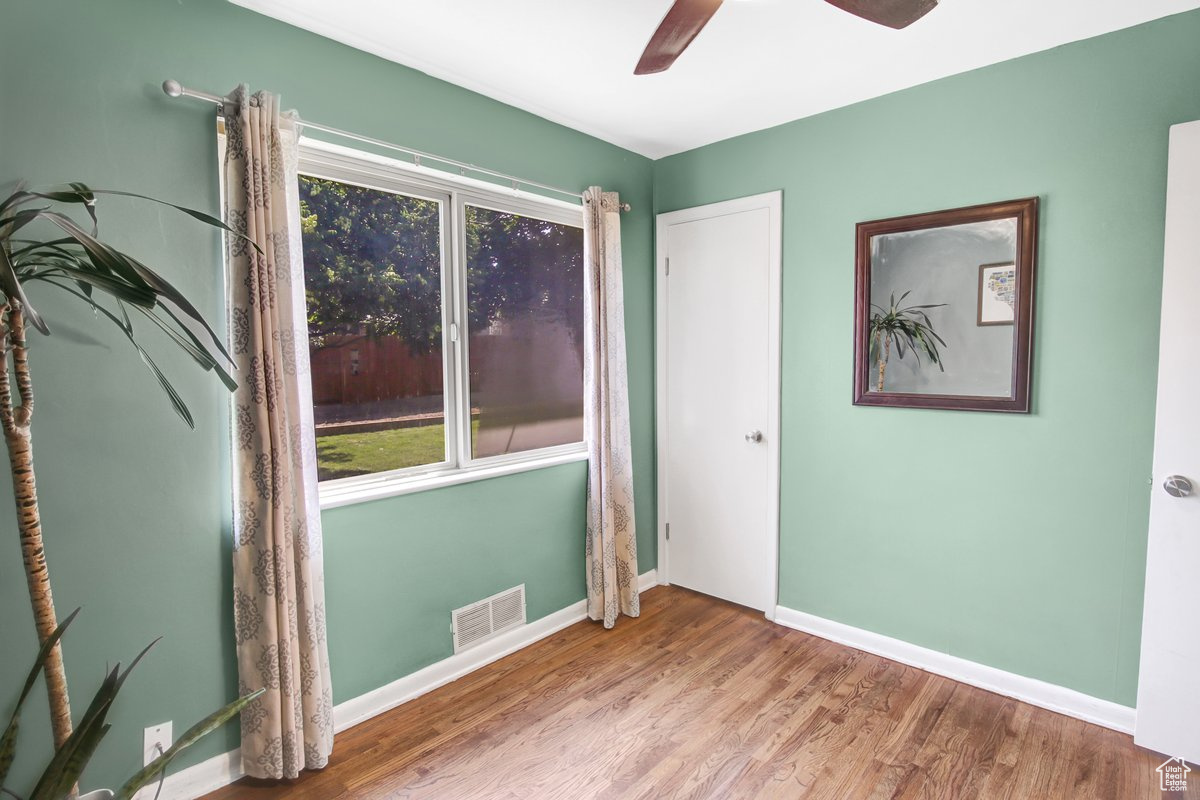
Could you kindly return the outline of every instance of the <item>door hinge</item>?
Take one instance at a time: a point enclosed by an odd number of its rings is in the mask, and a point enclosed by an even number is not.
[[[665,261],[665,274],[669,277],[670,269],[670,258],[666,256]]]
[[[665,537],[669,542],[670,536],[670,523],[668,522],[665,526],[666,531],[665,532]]]

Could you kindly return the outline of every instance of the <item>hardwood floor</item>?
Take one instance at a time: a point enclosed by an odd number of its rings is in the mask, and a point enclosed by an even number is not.
[[[1190,793],[1159,793],[1156,768],[1162,758],[1134,746],[1130,737],[776,625],[755,612],[682,589],[661,586],[644,593],[640,620],[622,618],[613,632],[586,621],[339,735],[329,768],[290,784],[269,785],[245,780],[209,796],[215,800],[407,798],[526,800],[530,798],[797,798],[833,800],[935,798],[1085,799],[1200,798],[1200,770]]]

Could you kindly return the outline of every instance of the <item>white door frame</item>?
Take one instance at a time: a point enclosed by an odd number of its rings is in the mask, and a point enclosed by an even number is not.
[[[657,576],[659,584],[670,585],[670,569],[666,532],[668,518],[667,475],[667,400],[668,396],[667,307],[667,233],[670,225],[764,208],[769,212],[770,228],[767,318],[768,336],[768,379],[767,418],[764,422],[764,442],[768,451],[767,474],[767,515],[768,537],[767,558],[763,578],[769,587],[767,618],[773,620],[778,600],[779,511],[780,497],[780,390],[782,239],[782,190],[760,194],[656,215],[656,444],[658,553]]]

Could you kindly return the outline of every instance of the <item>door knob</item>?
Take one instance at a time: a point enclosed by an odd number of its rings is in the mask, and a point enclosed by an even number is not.
[[[757,443],[762,442],[763,436],[760,430],[753,430],[745,434],[745,441],[749,443]],[[1189,488],[1190,490],[1190,483]]]
[[[1180,498],[1189,496],[1192,492],[1193,488],[1192,482],[1188,478],[1178,475],[1173,475],[1167,477],[1163,485],[1164,490],[1173,497]]]

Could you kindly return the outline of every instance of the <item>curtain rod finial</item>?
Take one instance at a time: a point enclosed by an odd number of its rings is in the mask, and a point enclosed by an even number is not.
[[[162,82],[162,88],[165,94],[171,97],[179,97],[183,95],[183,86],[177,81],[172,79],[168,79]]]

